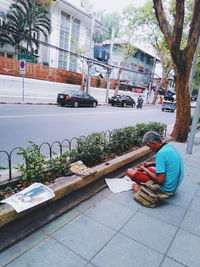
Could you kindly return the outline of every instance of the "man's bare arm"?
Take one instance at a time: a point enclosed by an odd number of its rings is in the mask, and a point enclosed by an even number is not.
[[[149,175],[150,179],[157,181],[159,183],[163,184],[165,180],[165,173],[157,174],[150,171],[145,167],[141,167],[140,169],[145,172]]]

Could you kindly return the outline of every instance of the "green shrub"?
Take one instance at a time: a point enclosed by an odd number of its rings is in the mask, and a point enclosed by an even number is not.
[[[42,182],[43,181],[45,172],[46,170],[44,166],[45,166],[46,161],[46,157],[44,155],[43,156],[39,150],[39,146],[31,141],[29,142],[31,145],[29,149],[20,148],[20,152],[17,153],[22,156],[24,160],[22,164],[18,164],[17,168],[21,173],[21,178],[19,178],[23,181],[40,182]]]
[[[102,162],[105,160],[105,156],[109,156],[111,153],[115,153],[117,155],[129,151],[133,146],[142,146],[142,138],[144,134],[148,131],[153,130],[160,133],[162,136],[167,126],[164,124],[153,122],[151,122],[147,124],[141,123],[136,125],[135,127],[131,126],[119,129],[115,129],[111,134],[108,141],[105,134],[101,133],[94,133],[88,136],[87,138],[83,137],[77,139],[77,147],[70,151],[63,153],[60,157],[54,154],[54,158],[47,160],[45,156],[41,154],[40,150],[38,145],[32,142],[30,148],[28,149],[21,148],[19,154],[24,158],[24,162],[18,165],[18,169],[20,170],[21,174],[21,180],[33,182],[44,182],[46,172],[50,170],[54,172],[56,176],[63,176],[70,175],[71,173],[68,166],[69,163],[81,160],[85,165],[89,166],[93,166]]]
[[[163,135],[164,137],[165,133],[167,126],[168,125],[156,122],[150,122],[149,124],[148,122],[148,126],[149,130],[147,131],[154,131],[158,132],[162,137]]]
[[[122,153],[129,150],[132,146],[139,145],[141,144],[141,139],[136,136],[136,132],[135,127],[134,127],[131,126],[123,128],[114,130],[111,135],[110,138],[110,139],[107,145],[107,153]]]
[[[68,164],[70,163],[70,152],[66,152],[61,155],[48,160],[47,163],[48,169],[52,170],[57,176],[67,176],[73,173],[69,170]]]
[[[79,160],[83,161],[83,163],[89,166],[91,166],[103,161],[105,154],[105,149],[104,151],[105,143],[105,138],[104,134],[100,133],[94,133],[85,138],[78,138],[78,147],[70,152],[70,155],[71,161],[75,161]]]

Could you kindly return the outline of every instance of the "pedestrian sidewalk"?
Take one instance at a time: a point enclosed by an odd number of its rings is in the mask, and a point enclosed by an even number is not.
[[[194,145],[193,149],[193,153],[189,155],[185,153],[187,144],[171,142],[183,155],[185,162],[185,178],[178,191],[175,197],[164,201],[162,206],[152,209],[147,208],[140,205],[133,200],[133,191],[129,191],[116,194],[113,193],[107,188],[97,194],[90,199],[82,203],[35,232],[26,238],[7,249],[0,254],[0,266],[10,266],[21,267],[26,266],[43,267],[68,266],[80,267],[85,266],[89,267],[93,266],[112,267],[155,267],[159,266],[164,267],[179,267],[183,266],[194,267],[200,267],[200,175],[199,171],[200,157],[200,145]],[[196,139],[200,139],[200,134],[197,134]]]

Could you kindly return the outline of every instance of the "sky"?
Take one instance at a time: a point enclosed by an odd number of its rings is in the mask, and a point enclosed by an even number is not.
[[[95,11],[100,10],[105,10],[106,13],[110,13],[116,11],[120,13],[124,10],[123,9],[131,4],[135,6],[136,7],[141,6],[147,2],[147,0],[88,0],[93,4],[94,4],[93,10]]]

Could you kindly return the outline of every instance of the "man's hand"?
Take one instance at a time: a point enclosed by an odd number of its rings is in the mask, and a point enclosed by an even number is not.
[[[157,181],[159,183],[163,184],[165,180],[165,173],[155,174],[157,173],[152,172],[147,168],[143,166],[139,167],[141,168],[141,170],[145,172],[150,178],[151,179]]]
[[[146,167],[155,166],[156,165],[155,162],[143,162],[139,167],[139,168],[142,167]]]

